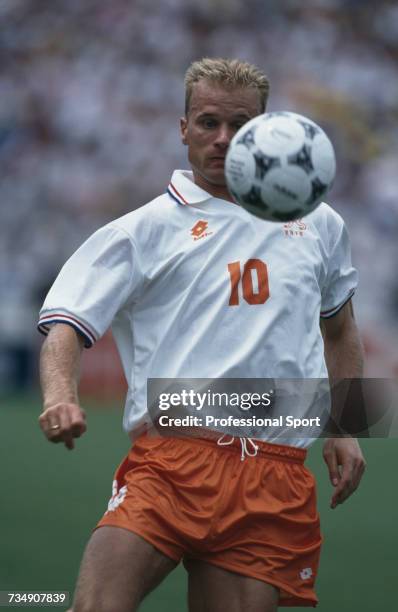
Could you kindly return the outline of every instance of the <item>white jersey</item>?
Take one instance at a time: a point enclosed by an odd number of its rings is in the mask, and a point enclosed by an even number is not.
[[[285,224],[262,221],[233,203],[213,197],[193,183],[191,172],[175,171],[166,193],[140,208],[110,223],[93,234],[65,264],[49,293],[40,314],[39,330],[47,334],[50,325],[57,322],[68,323],[84,336],[86,348],[92,346],[111,326],[120,355],[128,385],[124,421],[126,431],[136,431],[149,421],[147,409],[147,378],[262,378],[299,379],[327,377],[319,317],[331,317],[350,299],[356,287],[357,275],[351,264],[348,235],[341,217],[325,203],[302,220]],[[305,447],[311,440],[301,440],[294,443]]]

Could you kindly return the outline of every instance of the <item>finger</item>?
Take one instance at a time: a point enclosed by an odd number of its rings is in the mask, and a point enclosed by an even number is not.
[[[54,443],[64,442],[70,449],[72,438],[70,428],[70,419],[67,407],[65,406],[57,406],[57,410],[49,410],[46,416],[46,419],[43,419],[45,433],[48,440]]]
[[[80,408],[78,411],[74,411],[71,415],[71,426],[72,434],[74,438],[78,438],[86,432],[87,428],[85,414]]]
[[[356,487],[358,487],[365,471],[366,467],[366,465],[364,459],[361,459],[356,463],[355,468],[355,481]]]
[[[74,447],[73,435],[72,430],[72,423],[69,408],[66,406],[61,409],[59,414],[60,422],[60,426],[59,439],[56,441],[62,441],[69,450],[72,450]]]
[[[354,461],[351,479],[352,481],[352,489],[351,493],[355,491],[359,486],[361,480],[365,470],[365,463],[363,459],[359,459]]]
[[[56,418],[47,418],[45,423],[45,427],[44,432],[48,440],[52,442],[58,442],[61,430],[61,426],[59,422],[59,418],[55,419]]]
[[[75,447],[75,445],[72,434],[73,433],[69,432],[64,435],[64,439],[63,439],[65,446],[68,450],[73,450]]]
[[[82,436],[87,430],[87,427],[85,423],[76,422],[72,422],[71,429],[73,438],[78,438]]]
[[[71,451],[75,446],[74,438],[80,437],[87,430],[85,413],[78,405],[69,405],[65,407],[67,417],[65,421],[65,426],[63,438],[66,447]]]
[[[39,423],[40,427],[45,435],[46,435],[47,439],[51,441],[58,436],[60,428],[59,420],[58,415],[58,411],[54,411],[53,409],[48,409],[39,416]]]
[[[331,504],[332,509],[336,508],[337,506],[345,501],[353,491],[351,482],[341,481],[338,486],[332,497]]]
[[[354,463],[351,461],[346,461],[343,467],[341,478],[332,497],[331,506],[333,508],[347,499],[355,489],[354,478]]]
[[[358,459],[354,459],[350,464],[350,469],[347,468],[338,487],[335,492],[332,501],[332,506],[333,508],[342,503],[355,492],[359,485],[365,470],[366,464],[362,456]]]
[[[333,486],[337,486],[340,479],[340,474],[336,454],[334,451],[324,451],[324,459],[327,465],[329,473],[329,477],[331,482]]]
[[[47,434],[49,432],[51,425],[48,414],[46,411],[39,416],[39,425],[44,434],[48,437]]]

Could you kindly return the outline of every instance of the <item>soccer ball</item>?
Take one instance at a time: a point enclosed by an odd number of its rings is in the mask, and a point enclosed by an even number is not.
[[[335,176],[336,166],[333,145],[321,127],[308,118],[292,112],[272,112],[255,117],[240,128],[230,143],[225,162],[225,171],[227,186],[234,200],[248,211],[265,220],[285,222],[300,218],[313,211],[322,200],[331,186]]]

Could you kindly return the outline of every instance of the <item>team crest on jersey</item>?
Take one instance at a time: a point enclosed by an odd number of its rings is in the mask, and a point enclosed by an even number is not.
[[[195,225],[191,228],[190,232],[192,237],[194,241],[196,241],[202,238],[204,238],[211,235],[214,232],[209,232],[207,231],[208,225],[209,225],[207,221],[203,220],[200,220],[195,223]]]
[[[283,229],[285,236],[304,236],[305,231],[308,227],[301,218],[288,222],[283,225]]]

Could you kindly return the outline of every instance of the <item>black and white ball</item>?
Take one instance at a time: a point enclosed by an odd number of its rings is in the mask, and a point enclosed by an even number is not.
[[[225,172],[228,189],[236,202],[253,214],[266,220],[285,222],[300,218],[313,211],[323,199],[333,182],[336,170],[335,154],[332,143],[321,127],[308,118],[292,112],[271,112],[256,117],[242,126],[231,141],[226,158]]]

